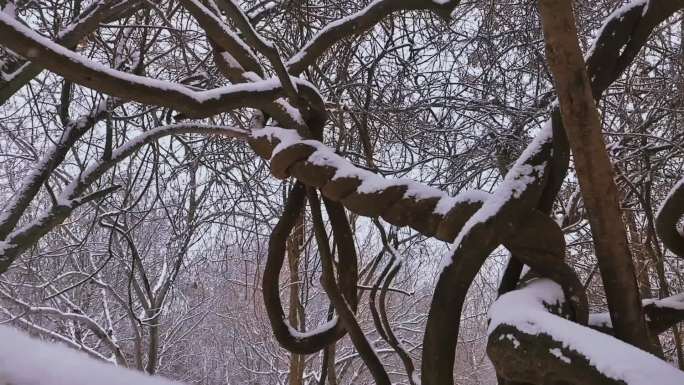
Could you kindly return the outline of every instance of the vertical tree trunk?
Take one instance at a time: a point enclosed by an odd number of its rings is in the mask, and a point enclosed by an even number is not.
[[[546,44],[547,58],[554,77],[562,118],[574,156],[576,170],[588,215],[612,321],[617,337],[640,348],[648,351],[652,350],[645,323],[631,253],[628,246],[626,231],[621,218],[617,188],[614,181],[614,172],[603,141],[599,117],[577,38],[577,32],[571,4],[569,0],[540,0],[540,9]]]
[[[301,252],[304,241],[304,237],[303,214],[298,219],[293,230],[292,236],[288,239],[287,246],[288,265],[290,274],[290,281],[288,318],[291,325],[299,330],[303,330],[305,325],[303,315],[304,311],[300,299],[300,283],[298,271]],[[303,385],[303,376],[305,365],[305,355],[291,353],[290,358],[288,381],[288,385]]]
[[[325,348],[328,352],[325,365],[327,366],[327,375],[328,385],[338,385],[337,378],[337,373],[335,368],[336,342]]]
[[[145,371],[151,375],[155,374],[158,360],[159,340],[159,323],[160,321],[158,315],[150,320],[151,324],[149,331],[148,356],[148,359]],[[158,313],[158,309],[154,309]]]

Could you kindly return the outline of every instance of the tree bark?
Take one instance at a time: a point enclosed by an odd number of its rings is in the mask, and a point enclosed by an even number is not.
[[[592,231],[594,245],[601,272],[611,317],[617,337],[647,351],[651,351],[631,254],[628,245],[625,227],[621,219],[617,189],[614,180],[614,172],[603,141],[599,116],[594,100],[590,83],[586,73],[584,60],[580,50],[572,8],[570,1],[540,0],[539,4],[546,44],[547,58],[554,77],[563,122],[574,155],[575,167]]]

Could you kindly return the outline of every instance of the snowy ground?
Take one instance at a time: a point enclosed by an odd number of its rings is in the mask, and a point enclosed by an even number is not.
[[[180,385],[180,383],[172,381],[159,377],[153,377],[133,370],[117,367],[109,363],[98,361],[72,349],[31,338],[16,329],[0,325],[0,384],[25,385],[88,385],[94,384],[105,385]]]

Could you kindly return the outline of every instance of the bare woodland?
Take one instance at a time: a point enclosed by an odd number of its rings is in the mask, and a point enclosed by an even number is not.
[[[501,384],[684,384],[684,229],[684,0],[546,0],[513,2],[438,0],[319,1],[315,0],[0,0],[0,323],[40,339],[76,350],[96,361],[190,384],[390,385]],[[35,383],[16,376],[6,360],[0,359],[0,382],[16,385]],[[29,358],[33,348],[18,349],[4,336],[0,354]],[[58,356],[44,364],[60,366]]]

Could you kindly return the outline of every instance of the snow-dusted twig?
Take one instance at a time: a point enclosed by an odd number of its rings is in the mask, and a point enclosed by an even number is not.
[[[314,35],[297,53],[290,58],[286,64],[290,72],[296,75],[302,72],[335,43],[349,36],[359,34],[375,25],[390,14],[401,11],[416,10],[431,10],[446,18],[450,15],[453,10],[460,2],[459,0],[375,0],[359,11],[348,16],[337,20],[325,26]]]
[[[77,322],[86,327],[107,346],[115,357],[118,364],[123,366],[127,366],[127,361],[121,350],[120,346],[114,341],[106,330],[94,320],[83,313],[69,312],[64,312],[56,308],[44,306],[33,306],[20,300],[0,289],[0,295],[16,305],[26,314],[35,314],[45,316],[49,316],[65,320]]]
[[[107,171],[119,162],[135,152],[145,145],[165,136],[192,133],[216,135],[235,138],[245,138],[247,134],[245,130],[231,127],[188,124],[179,124],[159,127],[148,131],[129,141],[113,151],[110,159],[97,161],[89,166],[62,191],[57,198],[57,204],[39,214],[35,219],[23,226],[12,231],[0,244],[0,271],[4,272],[19,254],[36,243],[44,235],[67,218],[74,209],[85,203],[83,195],[89,187]]]
[[[59,164],[63,161],[65,156],[80,137],[91,129],[98,121],[104,117],[107,111],[106,103],[104,100],[90,113],[67,123],[58,142],[49,149],[33,166],[31,171],[24,177],[20,188],[15,192],[13,197],[0,213],[0,239],[4,239],[15,226],[44,183]]]

